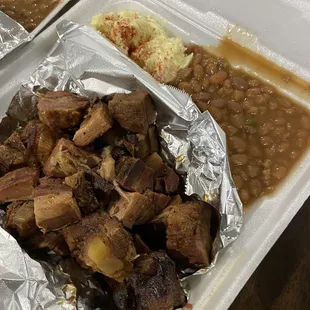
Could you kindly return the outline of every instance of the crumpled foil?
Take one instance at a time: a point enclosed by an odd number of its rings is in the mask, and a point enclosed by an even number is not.
[[[243,214],[242,205],[231,177],[226,150],[226,142],[224,134],[208,112],[201,113],[187,94],[173,87],[159,84],[151,76],[123,54],[113,45],[93,29],[67,21],[63,21],[57,27],[59,39],[50,53],[40,64],[29,80],[14,97],[7,111],[7,115],[0,124],[1,140],[8,136],[14,128],[32,117],[36,112],[36,92],[43,89],[56,90],[68,90],[88,97],[109,95],[118,92],[129,92],[135,89],[145,89],[152,95],[158,115],[157,120],[158,131],[161,137],[162,154],[184,178],[186,194],[209,203],[218,211],[219,219],[219,228],[212,249],[212,263],[208,268],[197,270],[184,271],[184,277],[190,273],[194,275],[206,273],[215,264],[219,251],[227,246],[239,236],[243,220]],[[48,287],[40,284],[45,278],[40,268],[34,282],[37,288]],[[25,291],[23,296],[38,307],[37,301],[34,297],[33,290]],[[6,289],[9,300],[15,300],[15,290],[11,289],[7,285]],[[22,251],[17,244],[14,250],[10,251],[12,257],[21,255]],[[32,266],[38,266],[37,262],[29,260],[23,265],[31,271]],[[185,277],[181,283],[189,294]],[[20,266],[15,265],[13,274],[17,273]],[[6,254],[0,250],[0,260]],[[89,309],[82,306],[78,309]],[[25,282],[20,280],[21,286]],[[24,258],[17,261],[26,261]]]
[[[32,40],[33,36],[28,32],[18,23],[2,12],[0,10],[0,60],[2,58],[13,50],[22,45]]]

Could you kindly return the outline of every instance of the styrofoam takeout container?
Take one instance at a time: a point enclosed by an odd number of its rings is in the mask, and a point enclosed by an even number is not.
[[[82,0],[76,5],[59,20],[67,19],[80,23],[88,24],[92,16],[101,12],[106,12],[124,10],[133,10],[145,13],[150,13],[159,18],[164,18],[166,27],[171,34],[181,37],[185,42],[193,42],[201,45],[217,44],[220,38],[227,34],[227,28],[232,25],[238,25],[255,35],[250,35],[246,32],[241,36],[234,36],[237,41],[241,40],[243,44],[293,72],[310,82],[310,41],[306,39],[310,28],[310,4],[305,0],[290,1],[286,0],[262,0],[258,1],[238,0],[193,0],[188,3],[178,0],[137,0],[133,1],[125,0],[108,1],[96,0]],[[303,158],[296,166],[294,170],[274,195],[261,198],[248,208],[245,215],[243,232],[237,241],[228,248],[222,252],[215,268],[206,275],[192,278],[191,283],[192,289],[190,299],[196,310],[210,309],[212,310],[227,309],[255,269],[300,208],[310,193],[310,155],[308,151]],[[9,56],[10,66],[1,64],[0,73],[0,97],[1,101],[0,112],[3,116],[11,99],[22,83],[26,80],[53,45],[56,39],[55,23],[21,51]],[[309,105],[306,97],[302,104]],[[22,55],[22,59],[17,58]]]

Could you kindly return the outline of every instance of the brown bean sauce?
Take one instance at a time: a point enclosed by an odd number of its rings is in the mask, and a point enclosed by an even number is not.
[[[61,0],[0,0],[0,10],[19,23],[28,31],[34,30],[47,16],[57,5]]]
[[[172,84],[192,95],[193,100],[202,111],[208,110],[227,135],[227,145],[232,175],[242,201],[246,204],[252,202],[258,197],[272,192],[287,175],[294,164],[308,147],[310,143],[310,113],[308,109],[279,94],[275,88],[240,70],[233,69],[225,58],[213,56],[200,46],[189,46],[186,52],[194,54],[191,65],[187,68],[180,70],[176,79]]]

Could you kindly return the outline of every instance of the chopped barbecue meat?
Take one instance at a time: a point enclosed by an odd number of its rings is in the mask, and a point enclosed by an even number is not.
[[[156,128],[153,124],[153,126],[150,126],[148,130],[148,136],[149,140],[150,152],[151,153],[157,152],[158,154],[159,149],[159,145],[158,138],[156,130]]]
[[[140,134],[136,134],[130,133],[126,135],[124,140],[124,144],[127,149],[133,157],[140,158],[142,159],[149,155],[150,151],[149,150],[149,144],[148,137],[144,135]]]
[[[24,130],[23,135],[27,145],[28,150],[29,150],[35,155],[37,159],[42,165],[46,162],[55,146],[55,139],[54,134],[48,126],[44,124],[37,120],[33,120],[28,123]]]
[[[141,225],[149,222],[159,213],[166,207],[170,199],[170,197],[147,190],[143,195],[137,192],[129,193],[131,192],[122,192],[119,200],[111,205],[109,212],[110,215],[116,217],[126,227],[131,229],[133,225]]]
[[[38,171],[33,168],[24,167],[26,168],[21,168],[8,173],[0,178],[0,202],[8,202],[18,200],[32,200],[34,187],[37,185],[38,179]]]
[[[3,145],[0,145],[0,174],[2,175],[8,172],[12,169],[19,167],[24,164],[25,164],[27,160],[26,153],[26,149],[17,132],[14,132],[4,143]]]
[[[33,235],[25,242],[25,246],[30,249],[36,250],[41,249],[46,249],[54,251],[55,253],[60,255],[65,256],[69,255],[70,253],[67,243],[65,241],[62,231],[53,231],[43,234],[42,232],[38,231]]]
[[[112,156],[111,151],[112,153],[112,148],[111,146],[107,146],[106,148],[105,146],[102,156],[103,160],[102,161],[100,169],[97,171],[100,176],[105,179],[111,182],[115,179],[115,161]]]
[[[153,171],[149,168],[139,159],[131,157],[124,156],[117,162],[116,167],[116,181],[123,187],[128,190],[135,191],[142,193],[147,189],[153,189],[153,182],[154,180]]]
[[[6,219],[4,223],[4,228],[8,231],[13,235],[22,239],[28,238],[35,233],[39,229],[36,225],[34,213],[34,205],[33,201],[17,201],[10,204],[7,208]]]
[[[179,177],[177,173],[171,168],[166,165],[165,164],[164,168],[160,174],[160,175],[156,180],[155,185],[155,189],[156,191],[165,193],[170,194],[177,192],[179,185]]]
[[[65,184],[64,179],[60,178],[56,178],[46,177],[47,176],[44,177],[39,179],[39,184],[42,185],[52,185],[50,186],[57,185],[61,185]]]
[[[81,219],[81,214],[75,199],[73,196],[72,189],[68,186],[64,184],[59,184],[56,183],[52,184],[41,185],[37,186],[34,191],[34,210],[36,222],[37,226],[44,232],[60,229],[64,226],[77,222]]]
[[[154,252],[147,254],[141,254],[140,257],[135,260],[134,266],[134,270],[128,281],[128,284],[120,286],[114,290],[113,296],[116,304],[120,310],[134,309],[153,310],[169,310],[183,307],[186,302],[186,297],[184,292],[177,277],[175,266],[174,262],[163,252]]]
[[[148,131],[148,127],[155,122],[156,117],[156,113],[150,95],[146,92],[141,91],[141,92],[136,91],[129,94],[115,94],[112,100],[108,102],[110,114],[117,120],[122,127],[129,131],[146,135]]]
[[[102,212],[93,214],[83,218],[79,223],[69,226],[63,229],[65,239],[73,255],[81,263],[89,267],[94,271],[101,273],[111,278],[121,282],[129,275],[132,270],[132,261],[136,258],[136,253],[131,236],[116,219],[111,218],[107,213]]]
[[[70,186],[73,190],[73,195],[75,198],[79,207],[83,214],[88,214],[99,208],[99,203],[93,190],[92,184],[88,181],[86,180],[84,172],[80,171],[73,175],[65,179],[67,185]]]
[[[156,177],[163,174],[164,166],[163,160],[159,155],[158,153],[154,152],[145,159],[144,161],[147,166],[153,170],[155,178]]]
[[[191,265],[201,265],[205,267],[209,265],[210,261],[209,255],[210,255],[212,244],[212,238],[210,232],[210,225],[212,210],[208,204],[201,202],[187,202],[182,204],[173,206],[167,213],[165,216],[167,240],[167,247],[171,256],[177,260],[179,259],[186,258]]]
[[[85,151],[78,148],[70,141],[63,138],[58,141],[58,142],[44,166],[44,173],[49,176],[58,177],[64,177],[69,176],[75,173],[81,169],[88,169],[96,166],[100,162],[100,158],[94,154]]]
[[[112,119],[109,113],[108,107],[106,104],[98,103],[91,107],[86,116],[79,129],[75,134],[73,138],[74,143],[78,146],[85,146],[93,142],[96,138],[100,136],[109,130],[112,126]]]
[[[39,98],[38,107],[39,117],[41,122],[45,124],[52,129],[64,129],[71,128],[77,126],[80,122],[82,118],[82,114],[87,108],[89,104],[87,99],[68,92],[59,91],[51,92],[51,91],[46,93],[46,94]]]

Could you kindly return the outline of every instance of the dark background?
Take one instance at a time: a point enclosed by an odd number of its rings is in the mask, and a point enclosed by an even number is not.
[[[306,310],[310,310],[310,197],[308,199],[259,266],[249,280],[233,303],[229,310]]]

